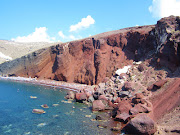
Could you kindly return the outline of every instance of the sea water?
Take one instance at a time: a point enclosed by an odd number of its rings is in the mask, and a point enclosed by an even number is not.
[[[95,118],[96,114],[92,113],[91,109],[86,105],[81,103],[73,102],[68,102],[64,98],[67,92],[66,90],[60,89],[56,89],[49,87],[33,85],[33,84],[5,81],[0,80],[0,135],[88,135],[109,134],[113,133],[108,129],[104,128],[98,128],[98,122],[91,119]],[[32,109],[42,109],[47,112],[44,114],[36,114],[32,113]],[[41,107],[42,104],[46,104],[50,107],[46,109]],[[30,96],[38,97],[36,98],[30,98]]]

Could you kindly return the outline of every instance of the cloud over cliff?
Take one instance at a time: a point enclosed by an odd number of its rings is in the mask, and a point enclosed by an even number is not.
[[[55,37],[50,37],[47,33],[47,28],[45,27],[38,27],[40,28],[35,28],[35,31],[32,33],[26,36],[19,36],[15,38],[10,39],[17,42],[52,42],[56,40]]]
[[[15,38],[10,39],[13,41],[20,42],[54,42],[58,41],[63,40],[68,41],[80,39],[82,38],[82,36],[78,34],[75,35],[70,32],[78,32],[79,30],[88,28],[91,25],[95,23],[95,21],[89,14],[86,18],[82,18],[81,21],[74,25],[70,25],[68,33],[64,34],[62,30],[57,33],[59,37],[50,37],[47,32],[47,28],[45,27],[43,27],[35,28],[35,31],[26,36],[19,36]],[[60,40],[59,39],[60,37]]]
[[[70,28],[69,32],[77,31],[83,28],[87,28],[91,25],[95,23],[95,21],[89,14],[86,18],[82,18],[81,21],[74,25],[71,25]]]
[[[167,17],[171,15],[180,16],[180,0],[153,0],[152,3],[152,4],[149,8],[150,13],[152,13],[153,17],[159,17],[157,18]]]

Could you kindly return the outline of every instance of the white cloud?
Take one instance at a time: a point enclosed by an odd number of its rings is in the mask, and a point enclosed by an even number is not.
[[[67,38],[67,39],[74,40],[82,39],[82,36],[78,35],[77,36],[71,35],[70,34]]]
[[[47,28],[45,27],[38,27],[40,28],[35,28],[35,31],[32,33],[26,36],[19,36],[16,38],[10,39],[17,42],[52,42],[56,40],[55,37],[51,37],[47,34],[46,30],[47,32]]]
[[[157,18],[167,17],[171,15],[180,16],[180,0],[153,0],[152,3],[153,4],[149,7],[149,11],[152,13],[153,17],[159,17]]]
[[[61,38],[67,41],[76,40],[83,38],[79,35],[75,37],[75,36],[71,34],[72,35],[65,36],[67,35],[64,35],[62,31],[59,31],[58,34]]]
[[[69,32],[77,31],[83,28],[87,28],[91,25],[95,23],[95,21],[89,14],[86,18],[82,18],[80,23],[79,21],[77,24],[73,25],[70,26],[70,28]]]
[[[77,38],[75,36],[71,35],[69,35],[69,38],[73,40],[76,40]]]
[[[0,53],[0,58],[2,58],[7,60],[11,60],[13,59],[9,56],[5,55],[1,52]]]
[[[60,32],[59,30],[58,34],[61,38],[65,39],[66,37],[61,30]]]

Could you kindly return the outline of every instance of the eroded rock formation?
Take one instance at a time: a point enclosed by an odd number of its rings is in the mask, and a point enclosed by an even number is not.
[[[159,20],[156,25],[144,26],[128,28],[104,33],[91,37],[76,41],[61,44],[40,50],[28,55],[12,61],[4,63],[0,65],[0,73],[3,75],[32,77],[36,77],[42,79],[49,79],[61,81],[89,84],[88,85],[98,84],[92,92],[84,89],[79,93],[68,93],[66,98],[71,99],[75,98],[79,102],[88,101],[92,103],[92,109],[96,111],[112,110],[112,117],[117,121],[123,122],[127,126],[123,129],[130,128],[133,133],[142,134],[153,134],[157,128],[153,120],[158,121],[161,117],[180,105],[179,97],[180,85],[180,78],[174,79],[172,78],[180,75],[180,17],[172,16]],[[127,73],[121,73],[114,75],[119,68],[122,68],[127,65],[131,65]],[[119,127],[115,127],[111,130],[116,130],[120,131]],[[164,68],[164,70],[155,70]]]
[[[58,80],[62,81],[82,83],[89,84],[97,84],[103,81],[105,77],[109,77],[112,76],[115,70],[131,63],[135,61],[143,60],[154,57],[152,61],[153,64],[158,67],[165,66],[174,71],[180,62],[179,31],[180,27],[179,22],[179,17],[170,16],[170,17],[161,19],[156,25],[127,28],[115,31],[104,33],[88,38],[80,40],[57,45],[46,49],[42,49],[33,53],[10,62],[6,62],[0,66],[0,70],[1,74],[21,76],[32,77],[44,78]]]
[[[179,22],[179,17],[170,16],[170,17],[161,19],[156,25],[127,28],[115,31],[104,33],[88,38],[80,40],[57,45],[52,47],[40,50],[16,60],[2,64],[0,67],[1,74],[6,74],[20,76],[44,78],[57,80],[71,82],[83,83],[92,85],[93,84],[97,84],[103,81],[105,77],[109,77],[112,76],[115,70],[129,64],[133,61],[145,60],[154,56],[152,62],[156,67],[166,66],[170,69],[174,71],[180,62],[180,49],[179,44],[180,36],[179,31],[180,27]]]

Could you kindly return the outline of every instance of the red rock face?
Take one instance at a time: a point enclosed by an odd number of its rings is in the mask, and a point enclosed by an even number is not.
[[[36,52],[10,62],[5,63],[0,65],[0,73],[8,75],[9,74],[15,74],[16,76],[37,77],[43,79],[52,79],[61,81],[81,83],[87,84],[91,85],[100,83],[107,77],[111,77],[117,69],[130,64],[134,61],[144,60],[152,58],[153,54],[157,51],[158,59],[153,58],[152,63],[156,66],[167,66],[168,68],[175,69],[179,65],[180,61],[180,49],[179,44],[180,37],[178,32],[180,28],[179,22],[180,22],[178,17],[168,17],[170,18],[165,18],[158,21],[157,25],[146,26],[127,28],[115,31],[108,32],[96,35],[92,38],[88,38],[76,41],[74,41],[53,46],[49,48],[40,50]]]
[[[158,68],[160,68],[164,66],[168,67],[171,71],[173,71],[177,68],[176,67],[180,65],[180,17],[171,16],[169,17],[163,18],[157,22],[157,24],[155,30],[156,35],[157,39],[157,53],[158,57],[157,57],[156,61],[158,64]]]
[[[28,76],[42,78],[52,79],[62,81],[81,83],[92,85],[97,84],[103,81],[105,77],[111,77],[118,68],[121,68],[126,65],[131,64],[133,60],[140,60],[141,57],[145,56],[147,52],[148,52],[154,48],[154,44],[153,43],[154,37],[149,34],[155,26],[145,26],[139,27],[129,28],[102,34],[94,36],[94,38],[87,38],[82,40],[66,43],[59,45],[54,46],[50,48],[44,50],[40,53],[35,56],[30,55],[24,58],[25,60],[20,59],[20,64],[16,64],[14,67],[7,71],[9,73],[22,76]]]

